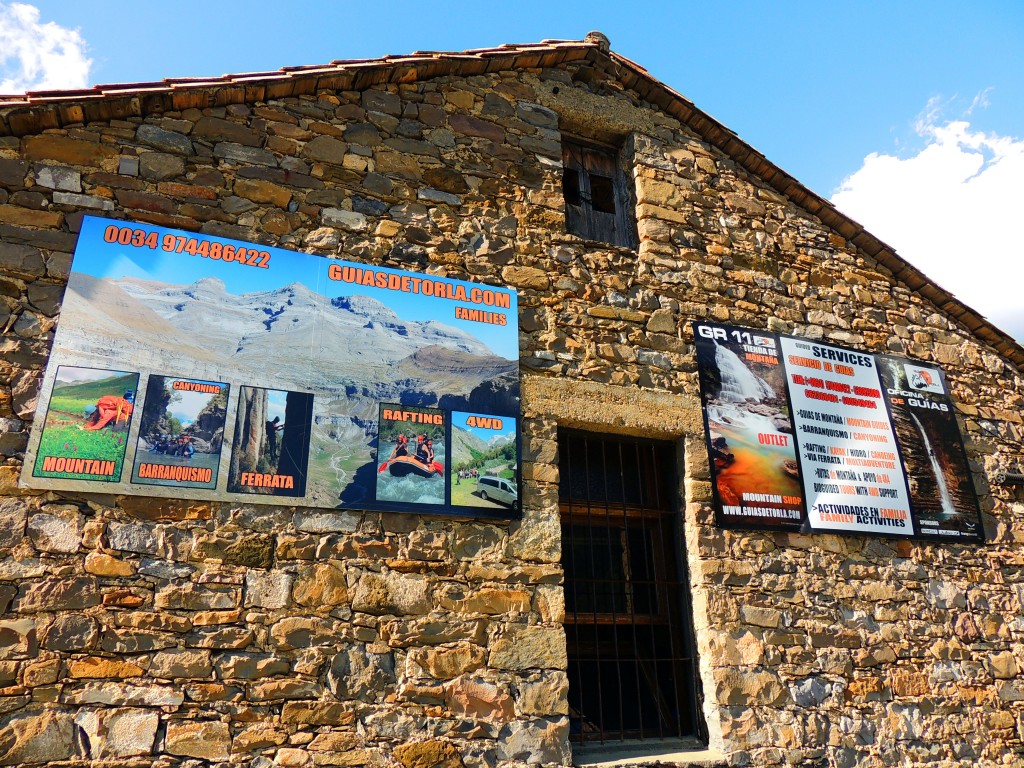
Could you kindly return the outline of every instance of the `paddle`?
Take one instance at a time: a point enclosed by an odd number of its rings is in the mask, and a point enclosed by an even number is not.
[[[390,461],[390,459],[385,461],[385,462],[381,464],[378,470],[378,473],[383,473]]]

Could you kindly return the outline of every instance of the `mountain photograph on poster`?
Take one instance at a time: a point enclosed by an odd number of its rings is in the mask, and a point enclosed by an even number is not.
[[[59,343],[64,360],[80,365],[130,361],[136,369],[173,370],[180,376],[206,380],[251,382],[285,390],[304,390],[314,395],[306,493],[309,502],[318,506],[344,506],[374,499],[378,405],[385,402],[420,407],[514,414],[519,409],[517,335],[495,327],[456,319],[455,302],[327,280],[324,276],[327,260],[311,255],[273,250],[277,260],[268,271],[174,254],[142,254],[147,260],[125,249],[126,257],[77,252],[63,305]]]
[[[516,480],[518,465],[515,419],[509,418],[498,418],[469,413],[452,413],[451,443],[452,447],[452,468],[449,476],[450,496],[452,505],[482,508],[518,507],[519,501]],[[493,479],[481,482],[481,478]]]

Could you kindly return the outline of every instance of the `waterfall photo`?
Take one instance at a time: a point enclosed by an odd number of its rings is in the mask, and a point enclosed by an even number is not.
[[[976,538],[981,530],[977,497],[954,411],[941,371],[932,367],[910,364],[900,358],[882,357],[878,360],[880,376],[889,396],[889,405],[900,446],[900,453],[908,480],[911,502],[922,535],[946,538]]]
[[[798,531],[802,523],[802,494],[790,413],[785,392],[785,378],[773,337],[752,335],[748,332],[726,326],[697,324],[695,336],[713,483],[721,514],[720,524]]]

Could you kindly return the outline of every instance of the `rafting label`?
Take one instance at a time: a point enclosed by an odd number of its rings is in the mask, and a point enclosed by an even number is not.
[[[287,503],[300,506],[445,513],[486,517],[518,515],[519,367],[517,293],[509,288],[356,263],[144,224],[84,217],[41,395],[21,480],[28,487],[88,491],[104,483],[104,492],[257,503]],[[500,479],[501,491],[474,487],[468,496],[450,458],[454,453],[462,470]]]
[[[820,342],[713,323],[693,323],[717,523],[724,527],[864,533],[903,537],[983,540],[980,513],[963,442],[942,372],[933,366],[884,355],[873,355]]]

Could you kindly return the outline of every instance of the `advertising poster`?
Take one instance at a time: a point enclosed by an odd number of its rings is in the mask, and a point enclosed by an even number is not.
[[[285,391],[243,386],[238,396],[232,442],[228,487],[231,492],[293,497],[301,497],[305,494],[312,421],[313,395],[309,393]]]
[[[875,356],[806,340],[783,337],[779,338],[787,372],[810,527],[815,530],[912,536],[914,532],[907,484],[900,464],[896,439],[879,381]]]
[[[132,481],[138,483],[212,489],[216,487],[222,447],[229,385],[222,382],[211,382],[152,375],[148,379],[144,404],[142,411]]]
[[[84,217],[41,396],[54,410],[49,431],[41,408],[34,425],[21,482],[30,487],[88,490],[99,480],[114,484],[116,493],[274,503],[278,496],[302,506],[420,511],[509,517],[510,509],[449,505],[448,425],[454,412],[515,421],[520,410],[517,295],[513,289],[349,262],[238,241],[129,222]],[[385,447],[398,421],[381,419],[385,405],[390,410],[429,410],[442,417],[431,446],[439,466],[426,493],[398,490],[392,471],[377,472],[392,448]],[[91,405],[108,414],[106,396],[126,400],[91,440],[109,439],[119,450],[71,441],[63,432],[87,418],[82,409]],[[55,464],[55,458],[75,458],[83,452],[114,465]],[[174,381],[221,387],[221,392],[173,389]],[[103,370],[99,379],[69,372]],[[119,467],[126,461],[133,469],[122,478]],[[139,409],[143,418],[132,418],[127,408]]]
[[[717,501],[716,510],[719,525],[789,530],[799,530],[803,522],[800,473],[793,436],[793,425],[786,396],[785,370],[781,366],[776,336],[708,323],[694,323],[694,330],[713,485]]]
[[[983,541],[984,535],[967,456],[943,375],[938,368],[910,360],[866,353],[810,340],[725,325],[698,322],[693,324],[717,523],[724,527],[799,530],[799,515],[787,521],[783,514],[804,511],[803,530]]]
[[[971,477],[970,468],[943,374],[939,369],[903,359],[880,356],[879,368],[899,442],[919,535],[935,538],[980,540],[982,531],[979,508]]]
[[[116,482],[120,481],[139,378],[138,373],[71,366],[57,366],[43,421],[34,464],[26,460],[26,467],[33,466],[33,477],[96,482]]]
[[[445,500],[445,414],[439,410],[418,408],[396,404],[382,404],[379,423],[377,459],[382,461],[377,470],[376,495],[377,501],[399,501],[414,504],[443,504]]]
[[[495,417],[474,413],[454,412],[452,416],[451,438],[452,452],[452,471],[449,475],[451,505],[489,509],[505,507],[518,510],[519,496],[516,480],[518,472],[517,432],[515,419]]]

